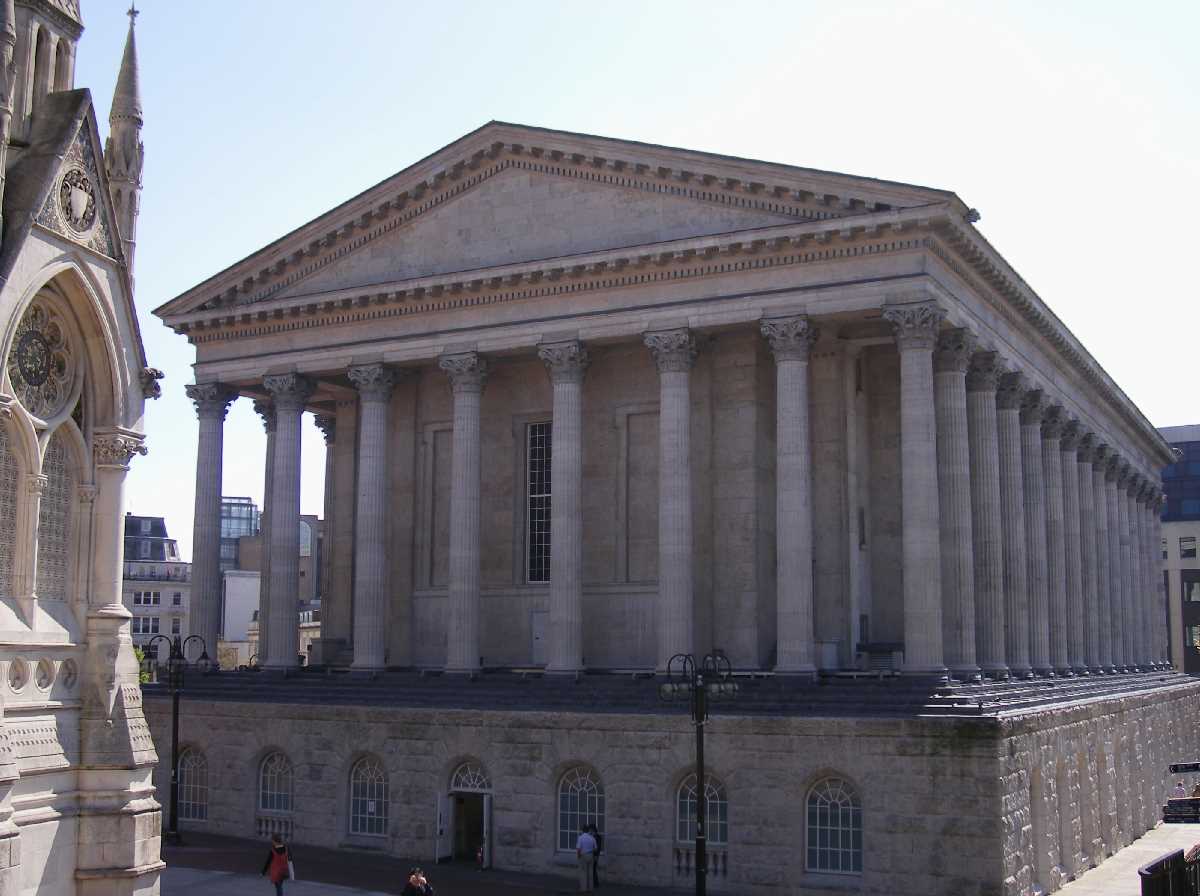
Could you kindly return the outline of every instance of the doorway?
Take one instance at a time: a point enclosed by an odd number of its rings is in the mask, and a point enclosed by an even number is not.
[[[483,815],[484,817],[483,794],[475,793],[455,793],[450,796],[454,801],[454,832],[453,861],[475,862],[477,851],[483,842],[484,832]]]

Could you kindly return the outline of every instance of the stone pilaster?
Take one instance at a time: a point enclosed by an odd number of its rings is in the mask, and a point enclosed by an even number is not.
[[[1065,629],[1070,667],[1076,673],[1083,674],[1087,671],[1085,654],[1086,636],[1086,623],[1081,564],[1081,525],[1077,449],[1081,434],[1078,422],[1070,421],[1064,425],[1060,441],[1060,461],[1062,468],[1066,610]]]
[[[776,363],[776,507],[777,655],[775,672],[814,674],[813,560],[811,442],[809,427],[809,352],[819,333],[805,316],[761,321],[761,331],[770,344]]]
[[[1062,406],[1051,406],[1046,410],[1041,431],[1042,439],[1043,480],[1045,484],[1047,571],[1047,592],[1049,608],[1049,635],[1051,664],[1056,674],[1071,674],[1068,647],[1068,592],[1066,566],[1064,494],[1062,477],[1061,438],[1065,423]]]
[[[1089,673],[1099,673],[1101,669],[1099,658],[1099,635],[1100,615],[1096,599],[1098,584],[1097,565],[1096,520],[1101,511],[1096,506],[1092,475],[1092,464],[1096,443],[1094,434],[1086,433],[1080,438],[1077,448],[1077,468],[1080,515],[1080,543],[1082,602],[1078,624],[1083,628],[1083,661]]]
[[[1040,390],[1030,390],[1024,397],[1020,412],[1023,486],[1026,545],[1027,579],[1029,602],[1030,664],[1037,675],[1051,675],[1053,671],[1050,645],[1049,570],[1046,515],[1047,489],[1045,484],[1042,429],[1048,408],[1045,394]]]
[[[387,629],[387,505],[389,472],[387,461],[388,423],[388,405],[396,377],[391,369],[377,363],[349,367],[346,375],[359,393],[359,436],[357,446],[358,478],[355,505],[355,562],[354,571],[353,668],[357,671],[377,671],[386,667],[385,649]]]
[[[1001,371],[995,352],[979,352],[972,357],[966,380],[968,408],[973,520],[973,548],[976,594],[976,625],[977,659],[984,673],[994,677],[1003,677],[1009,672],[1005,659],[1005,619],[1003,541],[1000,488],[996,392]]]
[[[914,674],[945,674],[942,639],[940,535],[935,406],[932,354],[945,312],[933,302],[884,307],[883,317],[892,325],[900,355],[902,542],[905,652],[904,671]]]
[[[264,646],[267,642],[267,631],[270,622],[268,609],[270,590],[270,559],[271,553],[270,500],[273,483],[276,420],[274,405],[270,400],[261,399],[254,402],[254,409],[262,419],[266,436],[266,451],[264,467],[264,503],[259,517],[260,537],[260,567],[258,633],[258,661],[261,665],[265,657]]]
[[[941,332],[934,356],[942,593],[943,637],[946,664],[956,678],[976,678],[980,671],[976,658],[974,559],[970,478],[971,474],[965,375],[976,341],[972,333],[962,328]]]
[[[236,391],[218,382],[185,386],[186,393],[194,403],[199,422],[194,515],[192,581],[189,614],[189,631],[202,637],[210,647],[210,657],[216,660],[216,646],[219,629],[222,585],[220,567],[220,530],[223,447],[223,424],[230,404],[237,396]]]
[[[690,374],[696,353],[695,339],[688,329],[677,329],[644,334],[644,343],[653,355],[660,379],[659,438],[659,587],[657,625],[657,668],[664,670],[673,655],[692,652],[694,643],[692,494],[691,489],[690,413]]]
[[[1109,616],[1106,621],[1113,633],[1113,653],[1114,667],[1120,671],[1128,671],[1132,663],[1123,629],[1125,622],[1124,597],[1121,581],[1121,560],[1118,499],[1118,479],[1121,467],[1120,457],[1111,455],[1105,468],[1105,499],[1107,507],[1108,531],[1107,553],[1109,558],[1108,571],[1110,582]]]
[[[1111,568],[1113,560],[1109,552],[1108,539],[1111,522],[1108,515],[1107,494],[1105,483],[1105,472],[1112,453],[1110,447],[1102,443],[1094,449],[1091,482],[1094,510],[1093,528],[1096,546],[1096,586],[1094,591],[1095,615],[1097,619],[1099,660],[1100,671],[1109,672],[1115,671],[1113,648],[1113,631],[1110,624],[1113,595],[1112,572]]]
[[[583,476],[583,384],[590,358],[586,347],[578,340],[539,345],[538,354],[546,366],[553,389],[551,473],[552,491],[551,508],[550,603],[549,614],[550,632],[547,672],[572,673],[583,670],[583,603],[582,588],[583,566],[582,484]]]
[[[313,381],[297,373],[265,376],[263,385],[272,397],[276,415],[276,427],[271,494],[266,500],[271,509],[270,574],[270,590],[267,601],[267,640],[260,639],[260,665],[268,669],[282,670],[296,667],[298,660],[299,535],[301,442],[300,437],[301,416],[315,387]]]
[[[438,366],[448,375],[453,395],[454,412],[450,507],[450,531],[446,670],[453,672],[475,673],[481,666],[480,642],[481,482],[481,444],[480,427],[481,399],[488,372],[487,359],[474,352],[441,356]]]
[[[1003,574],[1005,606],[1005,652],[1006,662],[1012,674],[1019,677],[1030,677],[1033,671],[1030,659],[1029,599],[1020,413],[1022,400],[1028,389],[1022,373],[1006,373],[1001,379],[997,393],[997,428],[999,455],[999,473],[1003,535]]]

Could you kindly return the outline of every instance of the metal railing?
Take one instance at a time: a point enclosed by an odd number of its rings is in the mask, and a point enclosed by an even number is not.
[[[1178,850],[1163,856],[1139,868],[1138,872],[1141,884],[1141,896],[1198,896],[1200,892],[1200,847],[1194,847],[1188,851]]]

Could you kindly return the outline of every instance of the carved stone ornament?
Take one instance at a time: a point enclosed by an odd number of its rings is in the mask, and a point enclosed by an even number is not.
[[[1060,436],[1060,443],[1059,447],[1062,452],[1074,452],[1082,435],[1082,431],[1078,420],[1066,420],[1063,425]]]
[[[283,411],[291,411],[302,410],[315,390],[315,383],[307,377],[294,373],[271,375],[264,377],[263,384],[267,391],[272,394],[277,413]]]
[[[392,369],[380,363],[348,367],[347,376],[358,391],[361,401],[386,401],[390,396],[396,381],[396,377]]]
[[[1049,403],[1044,391],[1040,389],[1029,389],[1022,398],[1020,418],[1022,425],[1042,425],[1049,409]]]
[[[92,144],[88,127],[84,125],[79,131],[65,155],[57,182],[47,197],[37,217],[37,223],[110,258],[117,258],[119,251],[113,241],[102,195],[97,186],[101,181],[97,166],[97,153]]]
[[[1118,490],[1124,490],[1132,470],[1128,462],[1114,455],[1115,465],[1115,470],[1114,477]]]
[[[1117,481],[1120,473],[1120,468],[1122,463],[1121,458],[1114,453],[1109,459],[1107,464],[1104,470],[1106,482],[1112,483]]]
[[[439,368],[446,373],[454,392],[482,392],[489,372],[487,359],[474,352],[467,352],[439,357]]]
[[[976,351],[977,339],[973,333],[963,327],[942,331],[938,336],[934,357],[935,371],[941,373],[956,372],[962,374],[967,370],[972,354]]]
[[[10,380],[17,398],[30,414],[42,420],[49,420],[62,412],[73,395],[77,366],[64,323],[49,303],[42,299],[35,299],[23,315],[16,329],[7,364]]]
[[[1095,443],[1095,436],[1091,433],[1084,433],[1077,442],[1076,452],[1078,462],[1082,464],[1091,464],[1094,455]]]
[[[92,485],[82,485],[77,488],[78,500],[84,504],[92,504],[97,496],[98,490],[96,486]]]
[[[821,333],[806,316],[798,316],[789,318],[765,319],[760,321],[760,331],[767,340],[777,361],[792,360],[808,361],[812,347]]]
[[[321,414],[315,416],[314,421],[316,426],[323,434],[327,446],[334,444],[336,440],[336,419],[335,415]]]
[[[1019,410],[1024,396],[1028,388],[1024,375],[1018,372],[1009,372],[1001,375],[997,392],[997,407],[1001,410]]]
[[[262,419],[265,432],[269,434],[275,431],[276,421],[275,405],[270,400],[262,399],[256,399],[253,403],[253,409]]]
[[[81,167],[72,167],[64,173],[59,185],[59,211],[62,218],[70,229],[80,236],[86,236],[95,224],[97,217],[97,196],[93,182]]]
[[[48,485],[49,477],[43,474],[28,474],[26,481],[27,493],[32,497],[39,498],[45,494]]]
[[[1099,443],[1094,448],[1092,456],[1093,465],[1098,469],[1102,469],[1112,454],[1112,450],[1110,446],[1104,443]]]
[[[1143,478],[1141,474],[1133,471],[1131,467],[1130,473],[1126,482],[1126,489],[1128,496],[1133,498],[1136,501],[1143,487]]]
[[[902,350],[913,349],[932,349],[935,344],[941,324],[946,315],[944,309],[932,302],[885,306],[882,312],[883,318],[892,325],[898,347]]]
[[[689,329],[678,329],[644,334],[643,341],[652,354],[659,372],[685,372],[691,370],[697,351],[695,340]]]
[[[198,417],[218,416],[223,420],[227,413],[229,405],[237,396],[236,390],[219,383],[205,383],[185,385],[185,391],[187,395],[194,403]]]
[[[997,391],[1000,375],[1004,372],[996,352],[984,351],[972,355],[966,377],[966,387],[969,392]]]
[[[147,455],[147,449],[140,438],[120,433],[108,433],[95,436],[93,446],[95,459],[98,466],[127,468],[134,455]]]
[[[1059,405],[1051,405],[1046,408],[1043,416],[1042,429],[1042,438],[1046,440],[1056,440],[1061,438],[1066,419],[1063,407]]]
[[[157,399],[161,397],[162,390],[159,381],[164,378],[164,374],[161,370],[151,367],[144,367],[141,372],[140,377],[140,382],[144,398],[150,399]]]
[[[585,345],[577,340],[544,344],[538,346],[538,355],[545,365],[552,383],[566,382],[582,383],[587,368],[590,363],[590,356]]]

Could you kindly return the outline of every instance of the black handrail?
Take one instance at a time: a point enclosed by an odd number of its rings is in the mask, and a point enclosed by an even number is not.
[[[1200,896],[1200,854],[1194,849],[1187,854],[1181,849],[1160,857],[1138,869],[1141,885],[1141,896]]]

